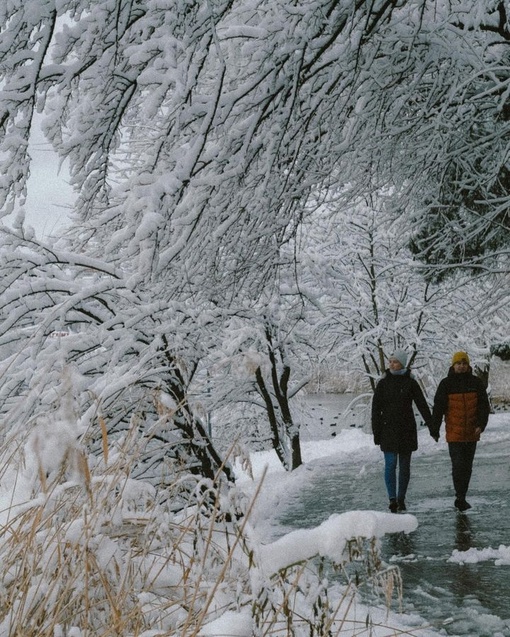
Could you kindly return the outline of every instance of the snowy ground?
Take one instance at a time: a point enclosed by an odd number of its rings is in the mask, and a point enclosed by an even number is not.
[[[292,509],[301,504],[299,527],[315,528],[327,519],[330,494],[324,493],[325,501],[318,508],[312,498],[321,499],[316,487],[336,470],[352,476],[352,481],[343,488],[354,490],[372,489],[365,501],[376,505],[369,510],[377,509],[376,518],[366,517],[367,511],[351,511],[349,519],[345,519],[348,531],[355,515],[358,530],[365,525],[377,524],[377,515],[386,510],[386,498],[382,481],[369,483],[382,468],[382,454],[360,422],[356,423],[347,418],[334,417],[337,411],[343,413],[345,405],[337,406],[332,397],[316,401],[322,415],[306,427],[302,448],[304,465],[290,474],[286,473],[272,452],[257,453],[251,457],[254,481],[240,470],[238,474],[239,485],[250,494],[265,472],[263,484],[254,513],[253,522],[263,542],[271,543],[278,539],[281,551],[288,537],[287,550],[291,550],[296,538],[290,530],[288,520],[292,518]],[[420,519],[428,521],[432,510],[436,516],[435,524],[448,528],[447,520],[456,520],[449,491],[449,466],[444,438],[435,444],[425,427],[419,430],[419,449],[414,456],[417,467],[417,476],[429,466],[435,474],[438,470],[444,472],[439,493],[433,486],[414,488],[415,501],[410,514],[405,516],[409,523],[408,532],[413,534],[413,524],[420,525]],[[440,557],[422,556],[424,560],[437,559],[439,564],[454,563],[461,565],[489,563],[500,568],[500,576],[505,581],[510,560],[510,533],[507,539],[494,529],[493,539],[499,542],[493,547],[490,535],[485,535],[487,546],[466,546],[464,551],[452,544]],[[510,635],[510,620],[481,613],[476,620],[487,628],[473,628],[474,622],[463,628],[458,624],[458,633],[446,629],[432,630],[425,620],[414,614],[390,614],[382,623],[416,635],[463,634],[499,637]],[[510,445],[510,412],[492,415],[477,454],[477,461],[481,467],[486,463],[490,472],[491,458],[499,448],[506,458],[506,450]],[[482,482],[479,467],[474,486],[474,505],[471,519],[476,523],[483,522],[483,507],[491,506],[482,489],[490,489],[490,479]],[[332,495],[330,513],[337,525],[342,522],[337,516],[345,512]],[[507,479],[501,474],[498,485],[507,492],[499,491],[497,496],[508,499]],[[379,535],[390,532],[384,514]],[[395,561],[416,559],[414,555],[401,557],[395,555]],[[305,506],[302,494],[307,492],[311,498]],[[350,504],[357,499],[351,494],[344,500]],[[426,485],[426,475],[419,478]],[[500,469],[504,472],[506,466],[503,461]],[[501,594],[506,597],[510,587]],[[402,634],[397,632],[373,634]]]

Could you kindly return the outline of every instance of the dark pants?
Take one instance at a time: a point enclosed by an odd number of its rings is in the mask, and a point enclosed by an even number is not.
[[[411,452],[405,453],[384,452],[385,466],[385,472],[384,476],[389,499],[395,499],[404,500],[405,498],[410,478]],[[397,464],[398,466],[398,482],[397,479]],[[398,485],[398,494],[397,492]]]
[[[448,444],[452,467],[452,477],[456,498],[465,499],[468,489],[472,472],[473,462],[477,445],[477,442],[450,442]]]

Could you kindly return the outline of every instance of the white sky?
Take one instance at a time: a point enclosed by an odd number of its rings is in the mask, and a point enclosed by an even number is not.
[[[44,240],[50,235],[58,234],[59,230],[65,226],[69,208],[74,198],[73,192],[68,182],[68,173],[65,165],[61,167],[57,156],[36,125],[34,131],[29,150],[33,160],[31,170],[31,174],[28,185],[28,195],[25,207],[27,224],[33,227],[38,238]]]

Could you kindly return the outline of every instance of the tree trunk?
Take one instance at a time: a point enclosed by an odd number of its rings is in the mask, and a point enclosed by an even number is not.
[[[284,365],[280,373],[279,371],[276,356],[272,344],[273,343],[269,326],[266,330],[266,335],[271,366],[271,378],[272,392],[269,391],[263,377],[260,366],[255,372],[258,389],[265,403],[272,435],[273,445],[279,459],[287,470],[294,470],[302,464],[302,458],[299,433],[293,421],[288,398],[288,384],[291,371],[289,365]],[[280,350],[280,359],[284,358]],[[290,453],[286,450],[290,447]]]

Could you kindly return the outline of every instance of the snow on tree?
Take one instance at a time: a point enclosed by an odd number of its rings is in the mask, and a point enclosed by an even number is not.
[[[426,2],[419,21],[408,21],[398,29],[375,36],[378,43],[377,55],[365,79],[364,96],[360,114],[366,134],[372,137],[372,150],[368,153],[366,170],[373,174],[373,183],[393,186],[404,217],[415,225],[411,245],[414,252],[430,265],[429,277],[438,280],[446,273],[463,266],[473,272],[508,271],[508,245],[510,241],[509,202],[510,185],[508,163],[510,109],[508,104],[510,27],[507,2],[450,3],[441,6],[434,2]]]
[[[434,378],[443,371],[444,362],[451,354],[452,349],[468,348],[479,353],[480,365],[489,352],[489,344],[502,338],[501,326],[505,321],[504,291],[498,292],[498,278],[485,276],[474,278],[461,272],[438,285],[424,279],[424,266],[408,249],[409,228],[391,208],[391,200],[382,195],[351,205],[350,210],[338,209],[335,204],[327,205],[301,227],[303,250],[299,258],[301,289],[308,302],[308,321],[313,327],[319,349],[335,362],[336,367],[352,375],[358,374],[375,382],[386,367],[389,354],[396,349],[405,349],[409,355],[409,364],[419,371],[427,385],[435,385]]]
[[[127,288],[124,277],[114,266],[92,258],[21,240],[15,234],[3,233],[0,254],[3,272],[9,273],[1,281],[2,319],[0,326],[0,344],[3,354],[2,366],[4,381],[0,390],[4,412],[22,435],[26,425],[59,412],[62,395],[59,389],[66,380],[67,369],[74,370],[73,392],[76,396],[75,438],[86,436],[100,448],[102,439],[101,424],[105,423],[109,436],[117,437],[132,429],[140,431],[140,445],[145,446],[134,474],[155,480],[162,486],[170,480],[179,461],[183,468],[214,480],[219,472],[232,479],[231,470],[217,454],[200,420],[193,412],[186,390],[192,379],[201,350],[192,339],[194,316],[184,305],[176,304],[172,307]],[[188,339],[182,343],[171,335],[180,333],[179,325],[188,332]],[[201,315],[202,324],[208,319]]]
[[[237,311],[225,325],[224,340],[205,362],[208,371],[207,388],[211,395],[208,401],[214,420],[227,420],[218,425],[215,435],[222,437],[230,431],[230,437],[245,443],[250,439],[263,448],[268,441],[284,467],[289,470],[295,469],[302,464],[299,429],[300,417],[299,411],[293,404],[296,395],[307,384],[309,377],[301,360],[305,352],[314,349],[305,334],[307,328],[301,301],[287,288],[286,292],[263,297],[242,311]],[[236,403],[243,406],[232,419],[232,406]]]
[[[9,0],[0,7],[0,209],[7,225],[1,229],[0,340],[2,379],[0,393],[4,430],[2,485],[21,497],[9,505],[0,548],[5,569],[0,630],[71,636],[82,624],[98,634],[160,630],[187,633],[218,617],[220,608],[233,613],[248,607],[256,630],[294,620],[286,604],[300,571],[278,572],[278,588],[259,571],[251,578],[254,551],[244,534],[245,510],[234,502],[230,462],[217,452],[190,394],[206,360],[213,360],[230,319],[247,298],[255,303],[268,297],[283,257],[319,200],[358,198],[387,190],[420,232],[420,213],[446,203],[456,213],[455,193],[483,219],[505,225],[506,90],[508,81],[504,6],[491,0],[446,3],[421,0],[362,3],[315,0],[305,3],[271,0]],[[53,245],[38,242],[21,220],[30,168],[29,140],[36,113],[57,153],[69,162],[71,183],[79,195],[68,234]],[[272,385],[266,408],[289,403],[288,341],[274,335],[286,323],[270,319],[265,335]],[[313,612],[324,605],[325,587],[313,579],[304,592],[306,633],[322,634]],[[296,430],[282,409],[277,423],[294,443]],[[261,364],[258,386],[263,397],[271,386]],[[240,566],[230,558],[240,543],[245,560]],[[492,234],[474,229],[493,251]],[[222,543],[207,542],[221,529]],[[436,188],[454,177],[454,188]],[[91,605],[89,595],[109,603]],[[17,216],[12,231],[7,226],[12,213]]]
[[[133,352],[140,356],[142,342],[165,370],[175,370],[170,385],[181,403],[197,361],[193,345],[210,340],[211,328],[186,317],[167,326],[164,308],[212,316],[216,327],[240,297],[257,298],[280,267],[281,251],[309,214],[309,203],[333,194],[369,194],[384,187],[413,204],[408,212],[417,215],[416,197],[426,200],[438,176],[447,174],[441,150],[455,145],[451,130],[463,130],[456,125],[443,128],[445,122],[468,122],[464,107],[482,105],[492,96],[502,94],[496,110],[504,103],[504,54],[497,45],[506,38],[505,16],[500,3],[387,2],[368,5],[315,0],[302,7],[267,0],[198,2],[66,0],[19,0],[10,2],[0,15],[3,37],[0,46],[0,139],[2,215],[9,215],[25,197],[30,165],[27,149],[34,113],[41,113],[45,133],[61,157],[69,160],[71,181],[79,195],[65,249],[70,266],[83,255],[103,262],[100,291],[84,276],[82,296],[89,300],[90,323],[111,325],[130,303],[129,296],[158,304],[156,321],[143,315],[143,328],[138,328],[138,301],[131,306],[137,331],[128,337],[132,350],[117,338],[108,357],[127,372],[145,373],[128,363]],[[56,315],[50,306],[59,302],[44,289],[52,268],[33,268],[36,303],[20,309],[25,323],[44,324],[44,335],[76,321],[76,313],[67,310]],[[101,374],[109,369],[102,356],[89,355],[86,371]],[[167,358],[162,332],[186,357]],[[455,98],[466,79],[478,89],[460,102]],[[6,294],[23,297],[24,283],[6,285]],[[45,380],[46,357],[38,356],[36,375]],[[505,123],[500,123],[494,143],[504,143]],[[192,415],[191,440],[202,427]],[[65,307],[82,299],[73,292]],[[33,351],[46,347],[42,341]]]
[[[180,405],[186,394],[187,376],[196,366],[197,352],[190,353],[201,338],[193,320],[179,320],[181,307],[218,315],[248,290],[255,299],[279,263],[281,248],[295,231],[311,188],[327,185],[326,177],[337,158],[321,131],[333,130],[332,143],[346,142],[344,125],[360,40],[367,24],[372,32],[391,15],[393,4],[380,12],[318,0],[303,12],[283,3],[236,3],[86,2],[33,2],[13,2],[1,17],[5,34],[0,50],[3,90],[0,96],[1,153],[5,168],[2,186],[3,213],[7,215],[24,196],[29,169],[28,142],[34,112],[44,112],[43,128],[61,156],[69,159],[71,182],[79,193],[74,222],[63,249],[70,255],[61,269],[51,253],[37,266],[5,284],[5,309],[11,312],[14,297],[19,304],[19,324],[33,324],[42,336],[32,350],[36,367],[24,373],[39,380],[39,394],[50,393],[55,379],[47,371],[54,347],[45,340],[53,331],[75,326],[83,346],[65,345],[66,355],[87,375],[113,379],[111,392],[100,386],[101,409],[111,411],[105,394],[118,401],[127,387],[152,387],[160,374]],[[83,253],[93,260],[100,279],[84,276]],[[188,440],[205,439],[197,419],[191,416]],[[35,414],[37,399],[22,403],[27,418]],[[169,314],[177,306],[177,319],[167,331],[166,309]],[[163,337],[178,354],[182,365],[169,355]],[[18,321],[14,312],[5,324],[6,331]],[[36,293],[25,294],[27,276]],[[124,331],[125,313],[132,314]],[[139,367],[153,363],[150,372]],[[105,340],[112,349],[100,349]],[[72,282],[80,269],[79,282]]]

